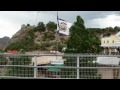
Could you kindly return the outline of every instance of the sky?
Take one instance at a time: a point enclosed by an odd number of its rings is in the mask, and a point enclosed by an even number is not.
[[[5,37],[3,36],[7,36],[11,38],[16,32],[20,30],[22,24],[27,24],[29,23],[31,25],[35,25],[39,22],[41,21],[45,23],[45,24],[49,22],[50,21],[55,21],[53,22],[57,23],[57,11],[0,11],[0,38]],[[76,20],[76,16],[79,15],[83,18],[85,26],[87,27],[85,28],[102,28],[111,27],[120,26],[120,11],[58,11],[58,14],[59,18],[69,21],[70,23],[74,23]]]

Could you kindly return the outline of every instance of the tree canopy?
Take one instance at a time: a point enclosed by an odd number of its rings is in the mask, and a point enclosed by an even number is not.
[[[55,32],[55,29],[57,29],[57,24],[51,21],[49,21],[46,25],[46,26],[49,32],[50,31]]]
[[[101,49],[100,46],[100,41],[99,37],[96,36],[94,32],[90,32],[92,31],[86,29],[84,25],[84,20],[79,16],[77,16],[76,21],[70,29],[70,36],[67,42],[67,50],[66,48],[65,53],[83,53],[81,54],[88,53],[99,53]],[[101,77],[97,76],[97,71],[96,69],[92,70],[94,69],[80,69],[79,72],[80,78],[99,78]],[[86,59],[86,56],[85,58],[81,58],[80,61],[79,65],[80,67],[84,67],[97,66],[96,62],[94,65],[93,61],[96,59],[92,58]],[[67,78],[71,77],[72,78],[76,78],[77,76],[77,74],[76,69],[61,69],[62,71],[62,76],[63,78],[67,77]],[[65,57],[63,58],[66,58],[66,61],[64,62],[64,66],[72,66],[76,67],[77,65],[77,58],[73,57],[69,58]]]
[[[35,29],[36,31],[43,32],[46,30],[45,25],[43,22],[39,22],[36,28]]]
[[[98,37],[93,33],[95,32],[90,32],[92,31],[88,30],[85,28],[83,19],[79,16],[77,16],[76,20],[78,21],[74,22],[74,24],[70,29],[70,37],[67,42],[67,48],[65,52],[66,53],[99,53],[100,51],[100,41],[99,37]]]

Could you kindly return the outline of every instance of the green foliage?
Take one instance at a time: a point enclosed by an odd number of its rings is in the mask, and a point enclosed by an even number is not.
[[[41,46],[41,50],[48,50],[46,49],[52,45],[48,42],[43,42],[42,44],[41,42],[40,48]]]
[[[25,54],[25,51],[22,49],[20,49],[19,54]]]
[[[34,73],[33,72],[34,69],[29,67],[8,67],[8,72],[6,73],[10,76],[14,76],[25,77],[33,77]],[[20,57],[11,57],[10,60],[11,63],[9,64],[14,65],[30,65],[31,63],[31,59],[32,58],[28,57],[23,56],[25,57],[22,56]]]
[[[48,33],[44,33],[43,39],[44,41],[49,40],[54,40],[55,39],[55,35],[53,34]]]
[[[27,26],[30,26],[30,24],[27,24]]]
[[[65,53],[69,52],[68,53],[72,52],[70,53],[99,53],[101,51],[100,44],[100,35],[106,36],[110,36],[112,34],[116,34],[119,30],[120,32],[120,27],[117,27],[117,26],[113,28],[112,27],[102,28],[104,29],[98,28],[85,28],[84,24],[84,20],[79,16],[77,16],[76,20],[77,20],[71,28],[70,31],[70,37],[68,41],[63,38],[60,37],[60,42],[58,47],[60,52],[62,47],[67,45],[67,51],[66,49]],[[9,50],[7,49],[12,49],[17,50],[24,49],[26,51],[30,51],[39,49],[40,50],[47,50],[48,47],[46,47],[42,45],[37,45],[34,43],[34,39],[37,38],[37,34],[35,37],[34,33],[37,31],[38,32],[44,32],[41,34],[44,34],[42,38],[39,42],[41,41],[42,42],[46,41],[51,42],[51,40],[55,41],[55,34],[54,32],[57,27],[57,26],[54,22],[50,21],[46,24],[46,27],[45,24],[43,22],[39,22],[37,26],[30,30],[29,29],[25,37],[22,39],[16,42],[10,44],[6,47],[5,51]],[[56,50],[56,46],[53,45],[49,47],[53,47],[52,46],[54,47],[52,48]],[[45,32],[45,30],[47,27],[48,32]],[[27,26],[30,26],[30,24],[27,24]]]
[[[6,50],[10,50],[8,49],[13,50],[17,50],[24,49],[26,51],[33,50],[34,49],[33,44],[34,46],[34,40],[35,36],[33,30],[29,30],[27,34],[22,40],[14,42],[14,43],[9,44],[6,48]]]
[[[120,27],[115,26],[114,28],[110,27],[102,28],[104,29],[100,28],[87,28],[87,30],[92,31],[93,31],[95,35],[100,35],[98,36],[102,35],[104,36],[102,37],[107,36],[113,35],[120,31]]]
[[[37,44],[36,44],[32,47],[34,47],[34,50],[40,50],[41,49],[41,45]]]
[[[56,43],[54,43],[52,50],[56,50],[57,52],[57,50],[61,52],[62,52],[63,47],[65,47],[65,45],[60,43],[59,41],[57,45],[57,41]]]
[[[5,57],[1,56],[0,57],[0,65],[6,65],[6,64],[8,61]]]
[[[84,53],[82,54],[89,53],[99,53],[101,51],[100,44],[100,39],[96,36],[94,32],[89,31],[85,28],[83,19],[79,16],[77,16],[76,20],[78,21],[74,22],[74,24],[70,29],[70,37],[67,42],[67,50],[66,48],[65,53]],[[89,69],[83,69],[85,70],[80,69],[80,78],[92,78],[90,77],[94,78],[95,77],[100,78],[97,74],[97,70]],[[66,74],[67,77],[67,74],[69,78],[69,75],[72,75],[75,79],[76,77],[76,70],[74,69],[75,70],[71,69],[66,69],[66,71],[71,71],[67,73],[68,74],[65,73],[63,73],[63,77],[62,75],[63,78],[65,75]],[[70,59],[66,58],[65,66],[73,66],[72,64],[77,62],[77,59]],[[80,64],[80,67],[86,67],[90,65],[91,64],[87,61],[90,59],[81,59],[79,60],[83,62],[78,63]],[[65,71],[65,69],[62,69],[62,72],[66,72]],[[95,60],[93,59],[91,59],[91,62]],[[94,64],[92,63],[91,63],[92,65]],[[75,65],[76,67],[76,64]]]
[[[79,16],[77,16],[77,20],[74,24],[70,29],[70,37],[67,42],[67,48],[65,52],[66,53],[99,53],[100,51],[100,39],[97,37],[96,36],[93,32],[91,32],[86,29],[85,28],[83,19]]]
[[[48,30],[48,33],[50,31],[55,32],[55,29],[57,29],[57,24],[56,24],[53,22],[49,21],[46,25],[46,26]]]
[[[4,53],[5,51],[1,49],[0,48],[0,53]]]
[[[35,27],[35,31],[44,32],[46,28],[44,23],[43,22],[39,22],[36,28]]]
[[[65,44],[66,42],[67,41],[63,38],[60,38],[60,40],[61,44]]]
[[[88,79],[86,78],[91,79],[98,79],[102,78],[98,75],[97,74],[97,69],[80,69],[79,72],[80,70],[79,75],[80,73],[80,78],[85,78]],[[96,62],[94,63],[93,61],[96,61],[96,58],[92,58],[94,57],[90,58],[89,56],[89,59],[85,57],[81,57],[83,58],[80,58],[80,61],[79,66],[82,67],[98,67],[98,64]]]

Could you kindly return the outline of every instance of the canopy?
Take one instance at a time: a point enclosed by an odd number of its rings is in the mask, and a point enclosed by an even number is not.
[[[54,67],[52,67],[48,69],[48,71],[55,72],[60,72],[61,70],[61,69]],[[63,64],[60,65],[60,64],[56,65],[53,66],[63,66]],[[49,66],[51,66],[50,64]]]
[[[101,47],[120,47],[120,43],[117,44],[115,43],[111,44],[102,44]]]

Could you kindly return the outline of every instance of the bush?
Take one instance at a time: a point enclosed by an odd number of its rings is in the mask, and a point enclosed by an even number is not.
[[[44,41],[49,40],[54,40],[55,39],[55,35],[53,34],[48,33],[44,33],[43,39]]]
[[[34,73],[33,74],[34,70],[33,72],[34,69],[29,67],[9,67],[8,69],[8,73],[6,73],[10,76],[14,76],[25,77],[33,77]],[[32,60],[30,57],[27,57],[23,56],[25,57],[22,56],[20,57],[10,57],[10,61],[11,63],[9,64],[14,65],[30,65]]]
[[[11,50],[20,50],[21,48],[25,50],[26,51],[33,50],[34,40],[35,36],[33,30],[29,30],[25,37],[24,38],[20,40],[15,42],[8,45],[5,50],[6,50],[6,51],[10,49]]]
[[[48,30],[48,31],[55,32],[55,29],[57,29],[57,24],[53,22],[49,21],[46,25],[46,26]]]
[[[5,57],[1,56],[0,57],[0,65],[6,65],[8,61]]]

